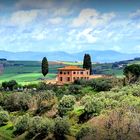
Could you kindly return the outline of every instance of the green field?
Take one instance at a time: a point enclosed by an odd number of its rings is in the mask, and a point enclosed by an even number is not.
[[[82,62],[72,62],[62,61],[63,64],[68,65],[82,65]]]
[[[44,78],[41,72],[41,63],[37,61],[8,61],[4,63],[5,67],[4,65],[4,70],[2,74],[0,76],[0,83],[2,83],[4,81],[15,80],[21,84],[25,84],[31,82],[38,82],[42,79],[44,79]],[[46,79],[54,79],[56,77],[57,69],[58,68],[64,66],[60,64],[50,64],[49,67],[49,72],[45,78]]]
[[[0,76],[0,83],[2,83],[4,81],[15,80],[19,83],[21,84],[25,84],[31,82],[36,82],[40,81],[41,78],[44,78],[43,75],[40,73],[30,73],[22,74],[18,74],[12,73],[14,74],[4,74]],[[50,73],[45,77],[45,79],[54,79],[56,76],[56,74]]]
[[[32,82],[38,82],[45,77],[41,74],[41,62],[37,61],[7,61],[3,62],[1,61],[0,63],[4,64],[4,70],[3,72],[0,76],[0,83],[2,83],[4,81],[15,80],[21,84],[24,84]],[[93,64],[93,73],[96,74],[102,74],[113,75],[117,77],[123,77],[123,68],[112,68],[112,64],[114,63],[106,63],[102,64]],[[53,79],[56,77],[57,73],[57,69],[66,65],[77,65],[82,67],[82,62],[71,62],[63,61],[61,62],[50,62],[49,67],[49,74],[44,78],[47,79]],[[133,60],[133,61],[128,62],[128,66],[130,64],[140,64],[140,61]]]
[[[44,79],[44,78],[41,72],[41,62],[37,61],[6,61],[4,62],[0,62],[4,64],[4,70],[2,74],[0,76],[0,83],[4,82],[3,81],[15,80],[19,83],[22,84],[31,83],[29,82],[35,83],[33,82],[38,82],[42,79]],[[57,69],[66,65],[80,65],[83,63],[75,62],[59,62],[61,63],[54,62],[50,62],[49,67],[49,72],[45,78],[46,79],[52,79],[56,78],[57,70]]]

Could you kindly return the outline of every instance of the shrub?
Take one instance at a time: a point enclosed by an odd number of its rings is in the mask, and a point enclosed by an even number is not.
[[[34,83],[30,83],[30,84],[24,86],[24,88],[33,89],[33,88],[37,88],[38,86],[38,85]]]
[[[5,125],[9,120],[9,113],[6,111],[0,111],[0,126]]]
[[[78,132],[77,132],[76,136],[76,140],[80,140],[85,139],[85,140],[90,138],[93,139],[95,138],[94,135],[93,136],[95,129],[94,131],[91,127],[87,126],[82,126]]]
[[[135,97],[135,96],[130,95],[128,96],[123,96],[121,97],[121,101],[120,105],[122,106],[126,106],[130,108],[139,109],[140,109],[140,98]]]
[[[93,79],[92,82],[92,86],[94,90],[98,92],[103,91],[109,91],[112,87],[112,83],[111,79],[105,79],[99,78],[101,79]]]
[[[64,96],[63,95],[69,94],[69,90],[68,90],[67,86],[60,86],[62,87],[58,87],[56,91],[55,90],[56,94],[56,97],[57,95],[58,99],[60,99]]]
[[[34,136],[37,136],[38,134],[42,137],[44,137],[48,135],[50,131],[51,132],[53,129],[53,124],[49,119],[45,118],[45,119],[41,117],[37,116],[36,116],[32,118],[30,122],[29,129],[29,136],[30,138]]]
[[[52,84],[46,84],[45,82],[41,82],[37,84],[37,90],[40,91],[49,90],[53,90],[53,91],[57,90],[57,86]]]
[[[101,99],[104,105],[104,108],[109,109],[113,109],[118,106],[119,106],[119,102],[116,100],[114,100],[110,98],[104,98],[104,97]]]
[[[86,95],[81,99],[81,103],[80,101],[81,105],[85,106],[84,107],[85,112],[90,113],[88,114],[93,113],[94,115],[98,115],[104,106],[103,101],[102,103],[102,98],[93,97],[93,96]]]
[[[140,115],[137,110],[130,108],[122,107],[124,108],[119,108],[112,110],[111,111],[107,113],[106,121],[102,123],[104,123],[104,128],[106,132],[106,137],[107,139],[120,140],[120,139],[125,140],[139,140],[140,136],[139,138],[140,131],[137,129],[139,129],[140,119]]]
[[[8,82],[4,82],[3,81],[2,86],[4,89],[4,90],[8,89],[12,91],[14,88],[14,87],[18,85],[18,83],[14,80],[12,80]]]
[[[2,82],[2,86],[4,89],[5,91],[7,88],[7,82]]]
[[[7,83],[8,88],[12,91],[14,88],[14,87],[18,85],[18,83],[14,80],[12,80]]]
[[[2,93],[0,93],[0,105],[3,105],[4,99],[4,97]]]
[[[85,106],[84,110],[85,108],[85,112],[87,112],[88,114],[92,114],[91,113],[95,115],[95,116],[98,115],[99,115],[99,114],[102,109],[104,105],[103,104],[100,100],[99,98],[92,98],[90,101],[86,102],[84,106]]]
[[[92,99],[92,97],[88,95],[86,95],[83,97],[82,98],[80,102],[81,105],[85,105],[86,103],[91,101]]]
[[[81,85],[85,87],[89,86],[93,88],[94,90],[98,92],[101,91],[108,91],[112,88],[118,84],[119,84],[118,80],[117,79],[109,78],[97,78],[99,79],[84,80],[79,80],[75,81],[75,84]]]
[[[47,90],[48,87],[46,83],[42,82],[40,82],[39,84],[38,82],[37,89],[37,90],[41,91],[42,90]]]
[[[0,111],[3,111],[3,109],[1,105],[0,107]]]
[[[60,116],[63,116],[64,115],[69,111],[73,110],[75,102],[75,97],[71,95],[64,95],[60,101],[58,107],[58,111]]]
[[[66,137],[64,136],[70,133],[70,126],[67,120],[63,118],[58,117],[58,118],[55,119],[54,130],[54,135],[56,139],[63,139]]]
[[[55,91],[54,93],[52,90],[48,90],[39,94],[41,100],[48,100],[48,101],[52,99],[54,99],[55,95]]]
[[[34,96],[36,101],[36,106],[37,104],[36,108],[36,110],[35,114],[41,114],[47,111],[49,111],[56,102],[56,100],[55,93],[53,91],[47,90],[49,91],[45,91],[38,94],[38,93]]]
[[[87,85],[87,80],[81,79],[77,79],[79,80],[75,80],[74,83],[74,84],[79,85],[85,85],[83,86]]]
[[[19,135],[23,133],[27,130],[28,130],[29,126],[30,119],[29,114],[24,115],[17,118],[15,125],[14,124],[15,132],[13,133],[18,134],[19,134]]]
[[[24,111],[28,110],[29,107],[28,106],[29,103],[31,98],[30,94],[22,93],[15,93],[8,95],[5,99],[4,103],[4,107],[10,111],[15,111],[24,110]]]
[[[76,94],[74,95],[78,94],[81,94],[81,86],[79,85],[70,85],[68,88],[68,89],[71,95],[72,94]]]
[[[19,97],[18,104],[20,104],[20,110],[24,110],[25,111],[29,109],[28,104],[30,102],[31,98],[32,98],[30,94],[22,93],[18,95],[20,96]]]

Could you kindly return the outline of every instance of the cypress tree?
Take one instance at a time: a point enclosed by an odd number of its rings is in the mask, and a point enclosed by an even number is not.
[[[85,54],[84,57],[83,64],[83,68],[87,68],[87,62],[86,64],[87,60],[87,54]]]
[[[48,61],[46,57],[45,56],[42,60],[42,73],[44,77],[48,74]]]
[[[92,74],[92,65],[91,58],[89,54],[85,54],[84,57],[83,64],[83,68],[90,70],[90,74]]]

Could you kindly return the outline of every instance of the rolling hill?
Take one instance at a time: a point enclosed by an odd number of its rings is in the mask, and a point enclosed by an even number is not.
[[[132,59],[136,57],[138,57],[140,56],[139,52],[138,54],[132,54],[122,53],[115,51],[108,50],[104,51],[90,50],[86,50],[88,51],[85,51],[77,53],[69,53],[61,51],[47,52],[16,52],[0,51],[0,58],[5,58],[9,60],[33,60],[37,61],[42,59],[45,55],[50,61],[58,61],[56,60],[63,61],[82,61],[85,53],[89,53],[91,55],[92,59],[92,61],[97,62],[112,62],[124,60]]]

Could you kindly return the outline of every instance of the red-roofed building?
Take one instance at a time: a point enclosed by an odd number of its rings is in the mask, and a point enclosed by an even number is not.
[[[71,83],[78,79],[86,79],[88,80],[90,75],[90,71],[79,67],[77,66],[66,66],[62,68],[60,68],[58,69],[58,73],[57,77],[58,83],[63,84],[67,83]]]

